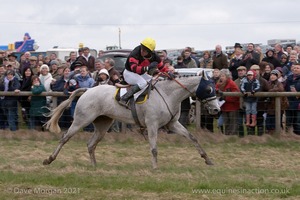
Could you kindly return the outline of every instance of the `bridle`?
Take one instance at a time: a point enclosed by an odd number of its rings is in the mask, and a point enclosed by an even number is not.
[[[157,75],[159,76],[163,75],[167,77],[171,80],[173,80],[179,85],[191,94],[191,96],[195,96],[194,93],[193,93],[184,85],[174,78],[169,75],[169,74],[165,72],[163,73],[161,72]],[[218,97],[214,96],[211,96],[213,97],[209,97],[202,100],[197,97],[195,98],[198,100],[204,105],[211,101],[215,100]]]

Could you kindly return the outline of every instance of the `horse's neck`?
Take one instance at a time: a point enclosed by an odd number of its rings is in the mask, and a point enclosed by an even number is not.
[[[181,102],[188,97],[192,95],[191,94],[190,92],[194,93],[199,84],[200,80],[200,79],[199,75],[198,77],[187,77],[179,78],[175,79],[179,82],[174,81],[176,80],[170,81],[160,81],[158,85],[157,84],[157,88],[160,88],[168,98],[169,96],[172,101]],[[186,89],[184,88],[185,86],[186,88]]]

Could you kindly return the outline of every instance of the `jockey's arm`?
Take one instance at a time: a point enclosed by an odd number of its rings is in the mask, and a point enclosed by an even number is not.
[[[138,74],[145,74],[143,73],[147,72],[147,67],[140,65],[138,60],[136,58],[132,57],[129,58],[129,59],[131,71]]]
[[[157,67],[160,72],[168,72],[169,71],[168,67],[165,66],[161,60]]]

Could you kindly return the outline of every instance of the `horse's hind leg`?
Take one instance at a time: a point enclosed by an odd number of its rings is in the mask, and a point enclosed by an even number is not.
[[[102,140],[105,135],[107,131],[111,126],[113,122],[113,119],[110,118],[105,116],[101,116],[97,118],[94,120],[95,131],[93,135],[89,140],[87,145],[92,165],[96,166],[95,150],[98,143]]]
[[[64,144],[68,142],[70,138],[76,134],[82,127],[80,124],[73,121],[72,125],[71,126],[68,130],[67,133],[64,134],[59,143],[59,144],[53,153],[48,158],[43,161],[43,165],[48,165],[55,160],[60,151]]]
[[[169,124],[168,125],[169,130],[184,136],[189,139],[193,142],[196,148],[201,156],[201,157],[205,159],[205,163],[208,165],[213,165],[212,161],[209,158],[205,151],[201,146],[196,138],[182,125],[177,121],[176,122],[172,122]]]

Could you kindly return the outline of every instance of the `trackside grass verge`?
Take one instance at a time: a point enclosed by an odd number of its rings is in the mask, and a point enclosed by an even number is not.
[[[207,166],[197,152],[193,145],[183,137],[174,134],[169,135],[163,132],[159,134],[158,143],[158,159],[159,169],[151,170],[151,158],[148,142],[144,140],[142,136],[134,132],[126,134],[109,133],[96,149],[97,168],[91,166],[86,146],[86,142],[91,135],[90,133],[80,133],[69,141],[64,147],[54,162],[48,166],[43,166],[42,161],[50,155],[57,145],[60,135],[56,135],[46,132],[32,132],[20,131],[15,133],[5,132],[0,132],[0,199],[151,199],[296,199],[300,199],[300,138],[294,135],[286,135],[276,138],[270,136],[238,138],[234,136],[226,136],[218,134],[200,133],[196,134],[198,138],[215,165]]]

